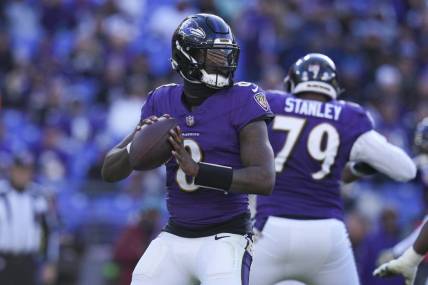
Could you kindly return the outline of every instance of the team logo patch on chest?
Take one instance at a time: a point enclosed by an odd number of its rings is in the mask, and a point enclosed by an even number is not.
[[[186,125],[189,127],[190,127],[194,126],[195,122],[195,120],[194,116],[190,115],[188,116],[186,116],[185,121],[186,121]]]
[[[265,111],[269,111],[270,109],[269,103],[268,102],[264,94],[262,93],[258,93],[254,95],[255,102],[256,101]]]

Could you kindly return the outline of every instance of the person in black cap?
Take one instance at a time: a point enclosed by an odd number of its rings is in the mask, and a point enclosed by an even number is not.
[[[13,161],[10,167],[7,179],[0,181],[0,284],[5,285],[27,285],[38,284],[37,279],[37,263],[40,258],[44,259],[45,265],[41,274],[45,284],[53,283],[55,276],[55,270],[53,265],[56,259],[58,250],[58,244],[53,230],[53,217],[48,209],[48,201],[42,191],[41,187],[33,182],[34,159],[30,154],[27,153],[14,156]]]

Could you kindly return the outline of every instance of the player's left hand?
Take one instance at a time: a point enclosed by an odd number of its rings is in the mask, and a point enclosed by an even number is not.
[[[189,152],[185,149],[181,132],[179,125],[175,128],[170,130],[170,134],[169,141],[173,148],[172,154],[176,160],[180,167],[186,175],[194,177],[198,174],[199,169],[199,165],[193,160]]]
[[[415,266],[406,262],[402,258],[398,258],[390,261],[382,265],[376,269],[373,273],[374,276],[383,277],[401,275],[405,278],[406,285],[413,285],[415,278],[417,270],[417,265]]]

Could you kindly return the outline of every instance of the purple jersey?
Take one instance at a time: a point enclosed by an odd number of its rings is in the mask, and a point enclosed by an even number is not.
[[[243,167],[240,157],[239,131],[249,123],[258,119],[272,116],[271,112],[263,91],[256,85],[244,82],[240,82],[230,88],[221,90],[209,97],[199,106],[190,111],[182,101],[183,85],[171,84],[160,87],[151,92],[146,103],[143,107],[141,118],[146,118],[152,115],[160,116],[164,114],[169,114],[177,120],[183,134],[185,147],[189,150],[194,160],[223,165],[238,169]],[[248,197],[244,194],[227,194],[223,192],[196,186],[193,180],[188,178],[178,166],[175,160],[171,159],[166,165],[167,175],[167,204],[171,221],[181,226],[189,228],[202,228],[215,224],[219,224],[248,211]]]
[[[312,100],[304,100],[280,91],[267,91],[266,95],[275,117],[269,129],[269,136],[275,155],[275,167],[277,172],[275,188],[272,195],[267,197],[259,196],[257,202],[256,227],[261,229],[268,216],[320,218],[343,218],[343,209],[340,194],[340,182],[343,169],[349,158],[351,149],[358,136],[372,129],[372,122],[363,108],[354,103],[333,100],[325,103]]]

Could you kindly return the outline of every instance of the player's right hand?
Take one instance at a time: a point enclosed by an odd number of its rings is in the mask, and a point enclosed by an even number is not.
[[[382,265],[376,269],[373,273],[374,276],[383,277],[393,276],[398,275],[402,275],[405,279],[406,285],[413,285],[416,275],[418,264],[419,263],[409,262],[403,254],[400,258],[392,260]]]
[[[175,159],[176,159],[177,163],[186,175],[196,177],[199,171],[199,163],[195,162],[188,150],[184,146],[184,141],[182,135],[181,130],[179,126],[178,126],[170,131],[169,141],[173,149],[172,154]]]

